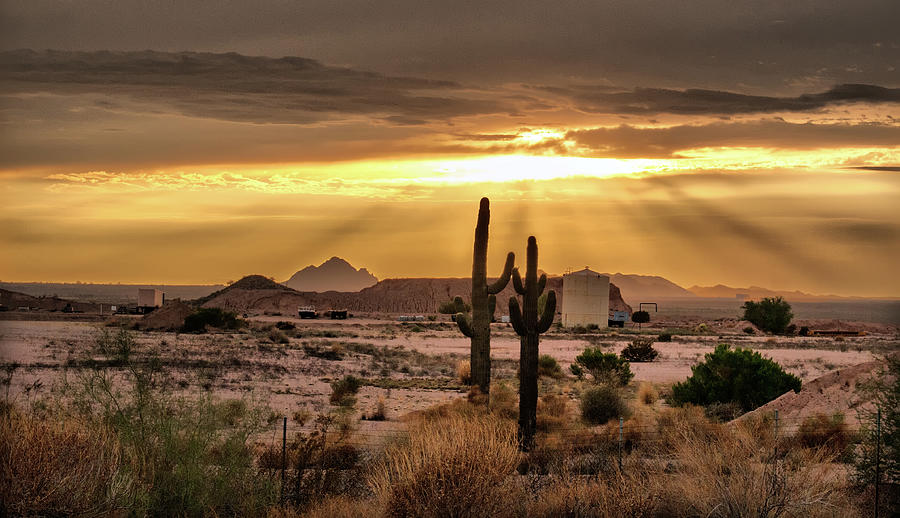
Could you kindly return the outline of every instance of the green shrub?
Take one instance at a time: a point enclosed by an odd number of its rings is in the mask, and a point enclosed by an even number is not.
[[[331,383],[332,391],[329,400],[331,404],[343,406],[353,406],[355,403],[354,395],[358,392],[362,382],[357,378],[351,375],[347,375],[341,379]]]
[[[553,378],[558,378],[562,377],[562,370],[556,359],[549,355],[540,355],[538,361],[538,376],[545,376]]]
[[[603,424],[614,418],[626,416],[628,409],[617,387],[611,384],[603,383],[589,388],[585,390],[581,397],[581,414],[583,419],[588,422],[594,424]]]
[[[780,334],[785,332],[793,317],[790,304],[781,297],[768,298],[767,297],[758,302],[752,301],[746,301],[741,308],[744,310],[743,319],[750,322],[763,331],[775,334]]]
[[[800,391],[801,379],[784,371],[780,365],[752,350],[737,348],[733,350],[726,344],[719,344],[713,353],[705,354],[705,360],[692,368],[692,376],[683,382],[673,385],[671,400],[676,405],[692,404],[701,405],[735,402],[746,412],[754,409],[780,396],[789,390]]]
[[[671,342],[673,337],[672,333],[666,332],[659,334],[656,341],[660,342]]]
[[[655,360],[659,353],[652,346],[654,342],[652,338],[637,338],[624,348],[621,354],[622,358],[631,362],[651,362]]]
[[[80,409],[86,422],[114,435],[125,453],[130,475],[136,479],[142,489],[136,497],[139,501],[128,511],[137,516],[197,516],[226,515],[233,516],[260,515],[277,500],[274,482],[257,469],[250,439],[262,430],[264,413],[260,407],[252,407],[241,401],[221,401],[206,393],[177,398],[167,390],[171,383],[159,360],[152,357],[137,363],[130,360],[114,372],[102,366],[78,376],[79,384],[67,386],[75,409]]]
[[[584,371],[589,372],[596,381],[603,382],[614,381],[615,383],[623,386],[628,384],[633,377],[629,363],[625,360],[619,357],[614,353],[603,353],[600,347],[592,348],[588,347],[580,355],[576,357],[575,362],[570,369],[577,376]]]
[[[450,314],[454,315],[458,313],[467,313],[472,310],[470,304],[466,303],[462,298],[457,296],[454,299],[441,303],[439,307],[438,312],[442,314]]]
[[[181,329],[181,332],[190,333],[205,333],[208,327],[231,330],[236,330],[241,328],[245,322],[237,318],[235,313],[222,310],[221,308],[199,308],[193,313],[187,316]]]
[[[650,316],[649,312],[645,311],[638,311],[633,313],[631,318],[632,322],[641,324],[650,322]]]

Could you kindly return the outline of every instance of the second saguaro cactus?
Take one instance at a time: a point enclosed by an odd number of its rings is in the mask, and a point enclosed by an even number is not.
[[[543,311],[539,316],[539,299],[546,286],[547,278],[545,274],[537,278],[538,249],[534,236],[528,237],[526,278],[524,284],[516,267],[512,273],[513,284],[516,292],[523,297],[521,310],[516,296],[509,299],[510,320],[516,332],[520,337],[520,349],[519,426],[518,431],[520,448],[527,451],[533,446],[536,429],[536,412],[538,393],[538,377],[539,335],[547,331],[553,322],[556,310],[556,296],[554,291],[549,291]]]
[[[461,332],[471,339],[470,362],[473,385],[477,385],[482,394],[488,395],[490,388],[491,367],[490,350],[490,325],[496,303],[495,295],[503,290],[509,282],[515,259],[513,252],[508,253],[504,269],[499,278],[492,284],[487,284],[487,260],[488,230],[490,219],[489,199],[485,197],[481,199],[475,233],[472,274],[472,288],[471,301],[472,315],[470,320],[462,313],[458,313],[455,319]]]

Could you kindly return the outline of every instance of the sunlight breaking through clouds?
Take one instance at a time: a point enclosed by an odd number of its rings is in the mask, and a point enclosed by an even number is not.
[[[428,198],[434,195],[434,190],[443,186],[458,186],[528,181],[539,182],[577,178],[643,177],[672,174],[699,173],[707,171],[726,172],[788,170],[842,170],[853,167],[876,167],[900,163],[900,150],[879,148],[825,150],[814,155],[803,152],[746,148],[709,148],[692,151],[692,158],[672,159],[626,159],[515,155],[435,160],[369,161],[327,165],[280,166],[271,168],[240,167],[224,170],[198,168],[192,171],[120,172],[94,171],[79,173],[59,173],[46,176],[49,190],[57,192],[88,189],[116,192],[147,191],[243,191],[360,197]]]

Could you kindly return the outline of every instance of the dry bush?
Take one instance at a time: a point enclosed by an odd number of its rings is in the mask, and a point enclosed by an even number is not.
[[[653,405],[658,400],[659,396],[658,392],[652,384],[646,382],[642,382],[639,387],[637,393],[637,399],[641,404],[648,405]]]
[[[338,496],[326,499],[302,515],[302,518],[357,518],[363,516],[369,516],[372,514],[373,502],[365,500],[356,500],[343,496]],[[289,516],[285,516],[271,515],[272,518],[292,518]]]
[[[379,396],[374,409],[367,416],[363,416],[367,419],[371,421],[382,421],[386,420],[386,402],[384,396]]]
[[[703,407],[687,406],[667,409],[659,413],[656,420],[656,428],[655,432],[657,449],[661,453],[674,453],[685,436],[699,441],[713,441],[717,439],[722,429],[722,425],[710,422],[704,413]]]
[[[549,432],[555,430],[564,430],[571,423],[569,405],[569,399],[566,395],[546,394],[539,399],[537,407],[537,429],[542,432]]]
[[[456,369],[457,377],[461,385],[467,386],[471,384],[472,380],[471,375],[471,366],[469,360],[460,360],[457,364]]]
[[[413,412],[409,414],[413,419],[418,418],[426,421],[453,418],[453,417],[474,418],[483,416],[487,414],[487,410],[483,405],[470,401],[465,398],[457,398],[447,402],[431,406],[421,411]]]
[[[132,506],[139,489],[124,466],[128,462],[114,436],[106,430],[90,428],[70,418],[46,421],[12,411],[0,417],[0,515],[101,515],[123,512]]]
[[[843,414],[837,413],[830,416],[821,413],[805,418],[799,426],[794,438],[799,445],[808,448],[824,448],[836,455],[841,455],[846,452],[853,439],[845,422]]]
[[[733,426],[720,431],[716,440],[682,429],[674,451],[678,462],[678,473],[669,477],[666,500],[678,509],[678,515],[721,517],[748,516],[760,517],[797,516],[809,517],[854,516],[856,511],[848,500],[837,468],[831,463],[835,458],[823,450],[794,449],[779,457],[774,456],[774,441],[759,438],[751,433],[752,427]]]
[[[526,516],[534,518],[576,517],[583,518],[606,518],[663,516],[660,506],[659,490],[657,480],[642,474],[637,469],[634,473],[628,472],[624,473],[614,472],[608,477],[590,479],[567,477],[560,478],[538,492],[535,499],[529,502],[526,511]]]
[[[581,395],[581,416],[587,422],[594,424],[603,424],[615,418],[624,417],[629,414],[629,410],[618,387],[612,383],[605,383],[592,386],[583,391]]]
[[[518,419],[518,396],[515,390],[505,383],[494,385],[490,393],[490,410],[492,414],[500,418],[514,420]]]
[[[384,507],[384,514],[389,516],[434,517],[442,516],[473,517],[512,516],[519,500],[511,477],[519,461],[515,425],[492,416],[469,417],[450,416],[442,419],[424,419],[410,424],[409,438],[406,442],[388,447],[383,462],[374,470],[370,480],[371,487]]]

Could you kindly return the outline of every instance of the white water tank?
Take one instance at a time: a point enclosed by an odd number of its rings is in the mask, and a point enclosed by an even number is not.
[[[563,275],[562,320],[563,326],[570,327],[578,325],[585,326],[593,324],[603,328],[607,327],[609,315],[609,290],[610,282],[609,277],[585,268],[584,270]]]

